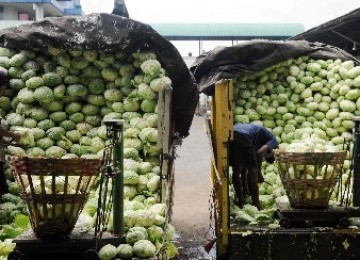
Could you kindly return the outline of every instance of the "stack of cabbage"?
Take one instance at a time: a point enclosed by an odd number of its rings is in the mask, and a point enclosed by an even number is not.
[[[102,158],[103,150],[107,144],[106,127],[100,123],[105,119],[124,119],[124,166],[125,170],[124,175],[126,207],[125,217],[131,216],[131,221],[127,221],[127,230],[135,226],[141,226],[151,230],[148,236],[137,236],[138,240],[148,240],[144,244],[153,243],[157,248],[146,253],[136,253],[141,257],[151,256],[163,245],[165,235],[160,230],[165,227],[166,210],[163,204],[159,204],[160,167],[159,156],[161,150],[157,146],[158,133],[157,126],[158,116],[157,112],[158,92],[166,85],[171,83],[155,54],[151,52],[136,52],[128,55],[121,52],[115,53],[93,50],[75,50],[69,51],[53,48],[42,50],[27,50],[17,51],[0,47],[0,70],[5,71],[11,78],[10,87],[6,92],[5,96],[0,98],[0,114],[4,119],[2,125],[14,131],[25,133],[21,141],[22,147],[9,146],[7,150],[9,155],[26,155],[30,157],[85,158]],[[94,192],[86,208],[97,207],[97,200]],[[132,236],[130,247],[137,240]],[[89,214],[92,218],[94,213],[94,209]],[[162,209],[156,211],[153,207]]]
[[[299,151],[326,151],[343,150],[348,140],[352,140],[353,116],[360,115],[360,66],[356,66],[353,61],[329,60],[314,59],[306,56],[302,56],[282,62],[257,73],[245,73],[234,78],[234,121],[243,123],[256,122],[266,127],[276,135],[280,144],[280,149],[288,150],[295,149]],[[283,189],[275,165],[264,164],[263,174],[266,182],[260,185],[261,199],[265,208],[270,209],[274,207],[275,198],[285,194]],[[350,151],[344,165],[345,171],[341,178],[346,181],[349,172],[352,152]],[[312,145],[307,145],[303,143],[299,145],[297,141],[305,136],[311,136]],[[256,221],[252,213],[252,220],[256,224],[261,221]],[[334,191],[332,199],[334,201],[337,195]],[[242,222],[252,222],[242,219]]]
[[[171,80],[167,76],[153,53],[135,53],[129,56],[119,53],[113,54],[91,50],[66,52],[62,50],[50,48],[47,52],[22,51],[18,53],[8,49],[0,48],[0,65],[2,70],[6,70],[11,78],[11,89],[7,92],[7,96],[1,98],[1,115],[5,117],[7,123],[12,130],[21,127],[30,129],[36,142],[28,146],[26,151],[10,147],[9,153],[19,155],[25,153],[30,156],[62,157],[68,154],[79,156],[100,154],[105,145],[106,136],[105,127],[100,125],[102,119],[126,119],[125,147],[132,150],[127,150],[126,154],[137,158],[140,151],[144,157],[158,155],[158,151],[153,144],[156,139],[157,113],[156,115],[157,93],[164,84],[171,84]]]

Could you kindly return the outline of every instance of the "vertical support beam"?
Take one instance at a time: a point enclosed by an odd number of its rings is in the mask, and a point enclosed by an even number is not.
[[[41,3],[33,3],[33,10],[35,10],[35,19],[36,21],[40,21],[44,19],[44,5]]]
[[[200,38],[199,40],[199,55],[201,55],[202,54],[204,49],[203,48],[203,42]]]
[[[353,119],[355,127],[354,132],[354,137],[353,158],[353,175],[354,173],[353,180],[353,206],[356,207],[360,207],[360,117],[354,117]]]
[[[124,204],[123,206],[124,197],[123,192],[124,194],[123,171],[124,173],[123,162],[123,128],[121,124],[120,136],[115,142],[113,157],[114,163],[116,164],[115,166],[120,171],[115,175],[114,179],[113,196],[113,229],[114,227],[113,233],[116,235],[124,235],[124,218],[123,214],[124,210]]]
[[[123,235],[124,220],[123,211],[123,203],[124,199],[123,192],[124,187],[123,180],[123,170],[124,172],[123,163],[123,144],[124,140],[123,133],[123,121],[114,119],[115,120],[105,120],[104,123],[106,127],[107,135],[110,141],[113,146],[112,157],[112,171],[115,175],[113,181],[113,209],[112,213],[113,219],[113,234],[119,236]],[[107,209],[103,209],[105,213]]]
[[[215,151],[216,161],[216,166],[220,180],[220,186],[218,191],[219,215],[217,227],[219,236],[217,246],[217,254],[221,256],[225,255],[229,244],[229,196],[228,191],[229,187],[228,176],[228,143],[233,137],[233,85],[231,80],[222,80],[215,84],[215,94],[213,100],[212,123],[216,149]],[[212,175],[214,174],[212,170]]]
[[[158,134],[159,136],[157,146],[162,149],[163,159],[162,157],[161,194],[161,202],[165,204],[167,199],[173,195],[168,193],[173,189],[170,187],[173,176],[173,161],[174,157],[172,147],[173,130],[171,118],[172,97],[172,93],[173,89],[170,85],[166,85],[159,93],[158,114],[159,114],[158,127]]]

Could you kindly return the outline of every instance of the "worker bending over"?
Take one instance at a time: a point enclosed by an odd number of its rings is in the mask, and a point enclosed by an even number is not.
[[[264,179],[262,175],[261,168],[263,159],[270,163],[275,162],[273,149],[277,148],[278,144],[275,135],[264,127],[257,124],[246,124],[238,123],[234,125],[234,137],[233,142],[230,143],[229,157],[230,161],[229,162],[233,169],[232,180],[234,186],[236,198],[235,199],[235,203],[240,207],[244,207],[246,195],[250,194],[252,200],[252,204],[260,210],[261,208],[259,197],[259,192],[258,183],[262,183]]]

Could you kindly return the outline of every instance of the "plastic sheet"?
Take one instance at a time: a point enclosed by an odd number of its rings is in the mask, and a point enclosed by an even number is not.
[[[327,45],[320,43],[312,43],[305,41],[279,41],[253,40],[229,47],[218,47],[214,49],[206,54],[199,56],[190,69],[193,73],[199,87],[199,91],[208,95],[212,95],[214,84],[221,79],[231,79],[243,72],[257,72],[286,60],[303,55],[307,55],[316,59],[330,59],[353,60],[357,63],[360,62],[350,54],[336,47]]]

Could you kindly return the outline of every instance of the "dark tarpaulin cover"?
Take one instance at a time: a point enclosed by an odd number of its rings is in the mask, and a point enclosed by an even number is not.
[[[172,107],[175,130],[182,137],[188,136],[190,127],[192,122],[199,96],[199,93],[194,79],[178,51],[168,40],[164,38],[148,25],[129,18],[110,14],[100,13],[96,13],[84,16],[51,17],[40,21],[0,30],[0,46],[19,50],[26,49],[42,48],[49,46],[70,50],[77,49],[91,49],[102,50],[111,52],[122,51],[126,53],[131,53],[139,50],[142,51],[150,50],[156,53],[159,60],[163,67],[168,73],[173,83],[173,103]]]
[[[199,56],[190,68],[198,84],[200,91],[208,95],[213,95],[214,85],[217,81],[224,79],[231,79],[244,72],[257,72],[291,58],[306,55],[316,59],[330,59],[353,60],[357,63],[359,62],[355,57],[344,51],[338,48],[320,43],[312,43],[305,41],[279,41],[257,40],[252,40],[240,44],[229,47],[218,47],[207,53]]]

